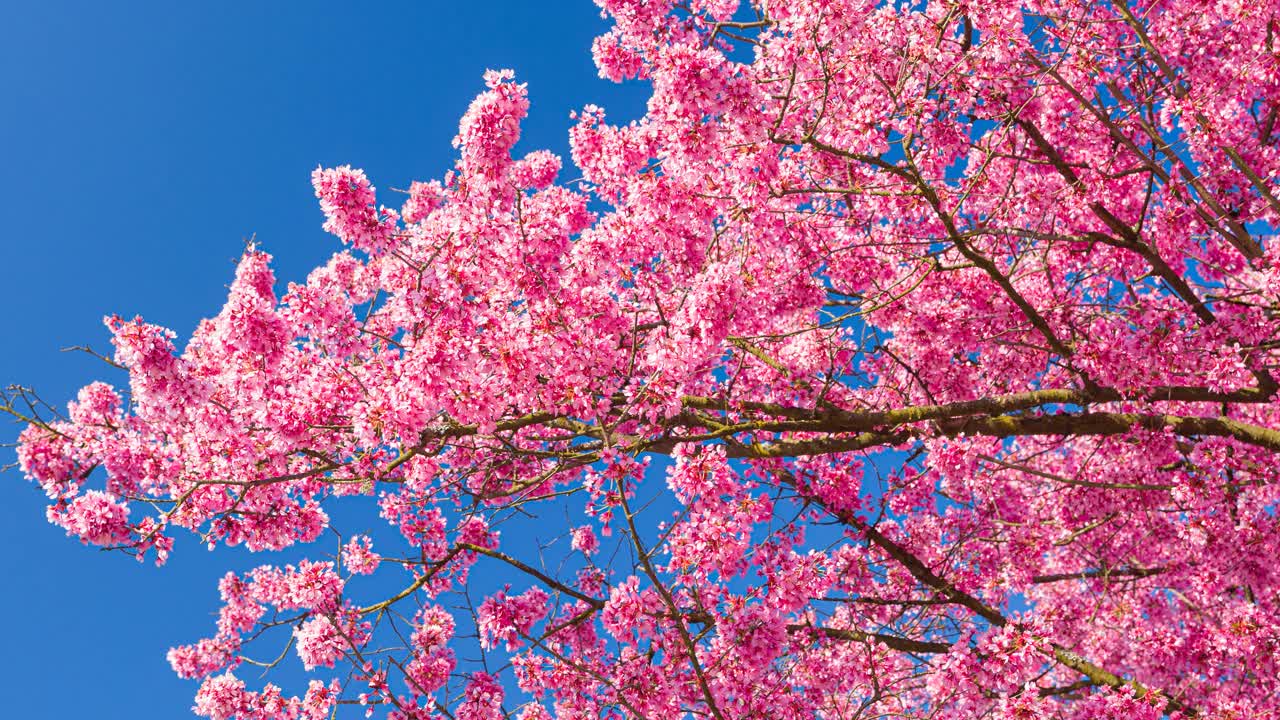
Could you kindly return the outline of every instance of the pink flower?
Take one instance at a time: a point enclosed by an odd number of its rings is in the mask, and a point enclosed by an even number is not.
[[[312,175],[312,182],[326,218],[324,229],[335,234],[344,241],[372,255],[380,255],[391,248],[399,214],[387,208],[375,208],[376,200],[374,189],[362,171],[344,165],[333,169],[316,169]]]
[[[250,694],[245,692],[245,683],[229,673],[223,675],[210,677],[205,680],[197,693],[193,710],[197,715],[214,720],[231,720],[249,712],[251,700]]]
[[[359,535],[354,537],[343,546],[342,557],[344,566],[351,572],[360,575],[368,575],[375,572],[381,560],[379,556],[372,551],[372,540],[368,536]]]
[[[530,633],[533,625],[544,618],[549,610],[549,595],[537,588],[533,588],[517,596],[507,596],[503,590],[487,598],[478,609],[478,624],[481,635],[481,647],[494,647],[499,640],[504,641],[508,650],[514,649],[522,644],[522,638]]]
[[[459,705],[456,714],[457,720],[499,720],[503,718],[502,705],[504,690],[495,677],[486,673],[476,673],[471,676],[466,688],[463,702]]]
[[[294,629],[297,653],[307,670],[311,670],[318,666],[331,667],[351,649],[360,647],[368,638],[370,624],[358,622],[358,616],[350,612],[341,612],[336,617],[324,616],[313,616]]]
[[[128,542],[132,535],[132,529],[128,522],[129,509],[126,503],[118,501],[107,494],[96,490],[88,490],[64,506],[50,508],[48,515],[49,521],[66,529],[68,535],[79,537],[84,544],[109,545]]]
[[[582,552],[587,555],[595,553],[599,548],[599,541],[591,527],[584,525],[573,529],[571,532],[572,538],[571,543],[571,547]]]

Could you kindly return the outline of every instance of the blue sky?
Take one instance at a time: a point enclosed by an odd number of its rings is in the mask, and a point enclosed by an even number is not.
[[[591,38],[607,27],[589,0],[444,2],[102,2],[11,2],[0,25],[0,126],[7,168],[0,176],[0,205],[4,219],[0,383],[30,385],[60,406],[82,385],[105,374],[97,360],[58,349],[84,343],[108,350],[102,315],[141,315],[187,336],[199,318],[217,313],[245,238],[253,235],[275,258],[279,281],[298,280],[339,246],[326,232],[308,179],[312,168],[347,163],[364,168],[381,191],[440,176],[452,164],[457,119],[482,85],[483,70],[510,66],[530,85],[533,108],[518,152],[543,146],[567,155],[568,112],[589,103],[603,105],[616,120],[638,116],[646,96],[643,85],[616,86],[597,78],[590,57]],[[6,622],[0,677],[4,717],[38,718],[186,718],[195,686],[172,675],[163,657],[168,646],[210,633],[219,575],[267,560],[233,551],[207,552],[186,537],[165,569],[81,546],[44,521],[44,495],[14,471],[0,476],[0,615]],[[4,425],[0,439],[11,442],[18,428]],[[5,448],[0,463],[12,462],[12,450]]]

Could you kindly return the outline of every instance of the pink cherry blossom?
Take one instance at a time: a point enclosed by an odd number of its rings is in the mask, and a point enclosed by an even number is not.
[[[611,27],[591,46],[600,76],[650,91],[643,115],[626,123],[590,104],[570,115],[568,161],[544,150],[518,151],[532,91],[509,70],[488,71],[459,123],[451,171],[412,183],[399,212],[380,205],[369,177],[347,165],[311,175],[336,254],[301,281],[278,289],[271,255],[252,247],[242,256],[223,307],[187,339],[142,319],[105,321],[127,385],[88,384],[62,413],[21,387],[5,391],[2,408],[21,421],[17,466],[48,495],[48,518],[82,542],[164,561],[179,533],[256,552],[303,551],[223,578],[212,627],[168,651],[174,673],[197,682],[195,714],[217,720],[311,720],[365,713],[395,720],[521,718],[1018,718],[1280,718],[1280,381],[1280,61],[1276,2],[1148,2],[597,0]]]
[[[354,537],[343,546],[342,560],[345,568],[353,573],[361,575],[369,575],[376,571],[381,559],[372,549],[372,540],[367,536],[362,535]]]

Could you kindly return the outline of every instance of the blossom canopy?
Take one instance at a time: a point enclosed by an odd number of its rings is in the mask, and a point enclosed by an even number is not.
[[[241,258],[224,307],[185,340],[140,318],[105,321],[128,387],[91,383],[57,416],[21,387],[6,391],[3,408],[25,422],[17,451],[22,472],[49,495],[48,519],[82,542],[165,562],[176,532],[196,532],[205,542],[271,553],[340,533],[340,543],[298,563],[270,563],[220,582],[221,612],[202,638],[179,638],[167,658],[178,676],[198,681],[193,710],[212,720],[308,720],[374,713],[395,720],[666,718],[1280,718],[1280,241],[1280,2],[1173,0],[908,1],[840,0],[596,0],[614,24],[592,47],[601,77],[653,87],[644,117],[618,125],[595,105],[573,113],[570,159],[518,148],[530,92],[510,71],[491,71],[458,125],[455,168],[393,197],[353,166],[314,169],[314,194],[339,250],[303,282],[277,288],[269,254],[252,246]],[[251,656],[296,663],[309,679],[292,689],[243,671]],[[336,527],[332,508],[372,497],[380,530]],[[503,569],[508,585],[478,594],[471,576],[479,562]],[[532,544],[521,522],[551,539]]]

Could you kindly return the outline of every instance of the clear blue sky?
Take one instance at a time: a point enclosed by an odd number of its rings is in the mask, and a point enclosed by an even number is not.
[[[58,349],[83,342],[107,350],[103,314],[141,315],[187,336],[199,318],[217,313],[244,239],[255,232],[261,245],[275,256],[280,281],[298,280],[338,247],[324,231],[308,177],[315,166],[349,163],[365,169],[381,191],[440,176],[450,166],[457,119],[482,85],[484,68],[511,67],[530,85],[533,107],[520,148],[547,147],[567,155],[568,112],[588,103],[603,105],[616,120],[634,117],[642,110],[646,87],[613,85],[597,78],[590,57],[590,39],[606,27],[589,0],[453,2],[68,2],[8,3],[0,29],[0,129],[6,166],[0,175],[3,245],[0,382],[34,386],[59,406],[84,384],[104,374],[96,360]],[[6,625],[0,661],[0,716],[30,719],[186,718],[195,686],[172,675],[163,657],[167,647],[211,633],[217,580],[227,568],[248,568],[266,559],[235,552],[208,553],[186,537],[165,569],[83,547],[44,521],[44,495],[14,471],[0,475],[0,611]],[[18,428],[0,424],[0,439],[11,442]],[[13,461],[12,449],[4,448],[0,463]]]

